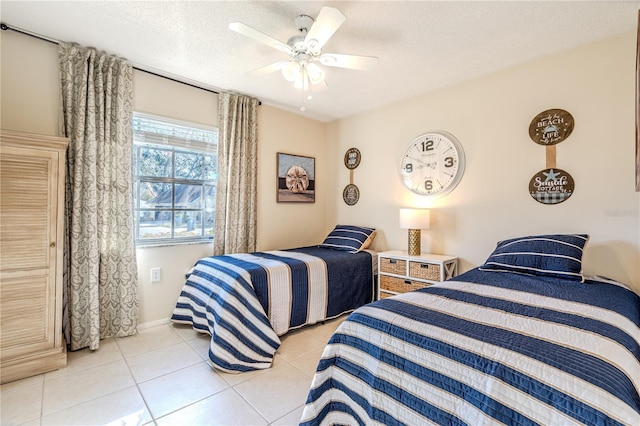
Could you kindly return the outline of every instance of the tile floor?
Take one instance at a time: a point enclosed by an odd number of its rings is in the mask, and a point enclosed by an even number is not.
[[[291,332],[281,338],[282,344],[270,369],[238,374],[229,374],[216,371],[206,362],[210,336],[197,333],[189,326],[168,324],[145,329],[135,336],[102,340],[98,351],[83,350],[68,353],[68,366],[56,371],[6,384],[0,386],[0,422],[3,426],[16,425],[96,425],[100,424],[123,425],[297,425],[317,363],[330,336],[346,316],[337,319]]]

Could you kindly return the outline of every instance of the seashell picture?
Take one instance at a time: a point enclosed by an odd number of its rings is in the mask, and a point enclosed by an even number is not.
[[[277,153],[277,202],[292,202],[315,203],[315,158],[290,154],[281,153]]]

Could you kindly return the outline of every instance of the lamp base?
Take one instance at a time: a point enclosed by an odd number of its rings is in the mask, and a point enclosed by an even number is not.
[[[413,256],[419,256],[421,253],[421,229],[409,229],[408,234],[408,255]]]

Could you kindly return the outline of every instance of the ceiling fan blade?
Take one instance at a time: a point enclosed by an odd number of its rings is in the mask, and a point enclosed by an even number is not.
[[[254,40],[267,45],[290,55],[293,53],[291,47],[285,43],[281,42],[274,38],[245,24],[238,22],[234,22],[229,24],[229,29]]]
[[[306,35],[304,43],[307,47],[313,51],[319,51],[346,19],[344,15],[337,9],[324,6],[321,10],[317,18]]]
[[[336,67],[368,71],[372,70],[377,66],[379,59],[376,57],[328,53],[320,55],[319,60],[322,65]]]
[[[287,64],[290,61],[280,61],[261,67],[249,72],[248,75],[254,77],[259,77],[281,70],[283,66]]]

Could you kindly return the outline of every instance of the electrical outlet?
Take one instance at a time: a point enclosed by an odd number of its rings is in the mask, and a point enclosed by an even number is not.
[[[157,267],[155,268],[153,268],[150,270],[151,274],[151,281],[152,283],[161,281],[161,268]]]

